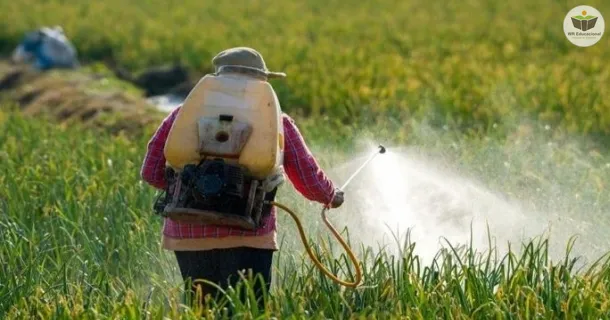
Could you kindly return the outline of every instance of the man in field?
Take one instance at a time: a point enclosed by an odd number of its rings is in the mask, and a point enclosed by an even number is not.
[[[276,239],[276,209],[270,206],[270,214],[266,215],[261,227],[252,231],[231,227],[190,224],[165,218],[163,234],[163,248],[174,251],[182,275],[185,280],[207,279],[223,288],[237,283],[239,270],[250,270],[256,276],[262,276],[264,283],[258,283],[254,289],[259,299],[264,289],[267,293],[270,289],[272,260],[274,252],[278,250]],[[297,191],[310,200],[325,204],[332,208],[339,207],[343,202],[343,192],[335,187],[320,167],[308,148],[293,119],[284,113],[282,116],[285,148],[283,164],[285,173]],[[148,149],[141,170],[141,175],[144,180],[156,188],[162,189],[166,188],[164,146],[171,127],[181,107],[178,107],[163,121],[148,144]],[[242,66],[255,71],[258,76],[262,74],[269,76],[278,75],[268,71],[261,55],[253,49],[240,47],[227,50],[220,53],[212,61],[218,73],[222,66]],[[217,295],[215,287],[196,282],[191,289],[200,288],[204,294]]]

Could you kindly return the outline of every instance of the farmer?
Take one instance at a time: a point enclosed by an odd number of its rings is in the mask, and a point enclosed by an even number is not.
[[[41,70],[48,70],[54,68],[75,68],[79,66],[76,50],[64,33],[63,29],[58,25],[53,27],[43,27],[37,30],[25,34],[24,38],[13,53],[12,60],[14,63],[33,62],[36,69]]]
[[[243,270],[250,270],[255,276],[264,278],[264,284],[256,283],[255,291],[260,304],[263,287],[267,293],[270,289],[272,260],[274,252],[278,250],[276,239],[276,209],[272,206],[262,222],[260,227],[254,231],[242,230],[238,228],[196,224],[191,225],[165,218],[163,234],[163,248],[174,251],[181,274],[186,282],[193,282],[191,289],[196,291],[198,286],[203,295],[210,294],[215,297],[217,293],[215,288],[201,283],[193,283],[197,279],[206,279],[225,289],[229,283],[234,286],[238,279],[238,271]],[[297,191],[301,193],[305,198],[336,208],[343,204],[343,192],[336,188],[320,167],[308,148],[293,119],[286,114],[282,114],[285,148],[283,164],[285,173]],[[159,189],[166,189],[164,147],[170,129],[181,107],[180,105],[166,117],[149,142],[147,152],[141,170],[141,176],[149,184]],[[262,55],[250,48],[239,47],[223,51],[212,60],[217,72],[221,67],[229,65],[254,68],[268,75],[278,75],[267,71]]]

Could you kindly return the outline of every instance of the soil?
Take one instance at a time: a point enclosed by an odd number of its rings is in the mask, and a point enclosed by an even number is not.
[[[146,97],[162,95],[166,94],[182,96],[186,96],[204,74],[196,74],[190,71],[182,64],[177,64],[157,66],[151,67],[136,74],[133,74],[120,66],[115,62],[110,60],[106,60],[105,65],[114,72],[117,78],[131,83],[137,86],[143,90]],[[210,69],[204,73],[210,73],[214,71]]]
[[[171,79],[165,78],[158,72],[156,78],[148,76],[148,85],[153,86],[160,83],[155,89],[145,88],[138,89],[130,83],[121,80],[111,74],[105,73],[85,72],[77,70],[53,70],[45,72],[40,72],[26,65],[14,65],[6,61],[0,61],[0,105],[4,108],[12,105],[28,116],[48,116],[61,123],[77,121],[85,125],[104,129],[112,133],[125,132],[131,134],[141,133],[145,129],[158,124],[166,113],[159,110],[146,100],[146,96],[155,93],[163,93],[162,85],[173,87]],[[179,69],[170,69],[169,73],[177,75],[174,80],[180,83],[188,82]],[[140,84],[146,84],[141,76],[135,80],[140,80]],[[181,84],[189,90],[187,85]]]

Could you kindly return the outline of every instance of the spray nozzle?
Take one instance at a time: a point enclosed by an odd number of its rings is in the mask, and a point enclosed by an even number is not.
[[[379,145],[380,150],[379,151],[372,154],[371,155],[365,162],[365,163],[360,166],[348,179],[340,189],[344,191],[346,187],[355,176],[378,154],[382,154],[386,152],[386,148],[382,145]]]

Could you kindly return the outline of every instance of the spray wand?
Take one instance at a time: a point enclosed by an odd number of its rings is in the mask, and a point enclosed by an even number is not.
[[[319,260],[315,256],[312,251],[310,246],[307,241],[302,225],[296,214],[291,209],[280,203],[271,201],[269,203],[284,210],[292,216],[296,223],[301,239],[308,254],[314,263],[321,271],[335,282],[347,287],[356,288],[360,283],[362,279],[362,272],[357,259],[349,246],[334,227],[327,219],[326,213],[330,206],[329,204],[324,205],[321,215],[324,222],[345,250],[356,269],[355,281],[351,282],[344,281],[338,278],[325,268]],[[367,164],[375,158],[378,154],[382,154],[386,152],[386,147],[379,145],[379,149],[370,156],[347,180],[341,187],[340,190],[344,191],[353,178],[358,175]]]

